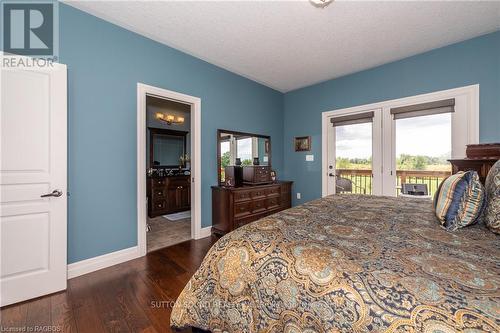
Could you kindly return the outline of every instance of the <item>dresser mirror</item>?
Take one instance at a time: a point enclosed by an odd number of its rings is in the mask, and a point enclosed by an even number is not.
[[[188,132],[154,128],[149,128],[150,135],[149,142],[150,140],[149,160],[151,168],[172,168],[185,167],[185,164],[181,162],[181,157],[186,155],[186,137]]]
[[[219,129],[217,132],[217,159],[218,165],[217,169],[218,175],[218,184],[224,184],[225,180],[225,167],[236,165],[248,166],[252,165],[271,166],[271,140],[270,136]]]

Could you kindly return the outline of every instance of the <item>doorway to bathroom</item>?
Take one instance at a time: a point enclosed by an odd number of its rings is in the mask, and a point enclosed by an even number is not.
[[[166,247],[195,238],[200,238],[200,192],[199,183],[194,181],[200,179],[199,142],[200,127],[199,122],[200,102],[198,98],[138,83],[138,243],[142,255]]]
[[[146,165],[147,171],[146,182],[148,210],[147,217],[147,253],[165,247],[166,247],[191,239],[191,191],[190,140],[191,134],[190,121],[191,105],[155,96],[146,95]]]

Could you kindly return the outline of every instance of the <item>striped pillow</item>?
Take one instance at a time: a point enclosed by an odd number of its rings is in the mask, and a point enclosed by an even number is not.
[[[448,230],[451,231],[476,223],[481,214],[485,201],[485,193],[484,188],[480,181],[476,171],[468,171],[466,172],[459,172],[446,178],[442,183],[435,195],[434,206],[436,215],[443,227]]]

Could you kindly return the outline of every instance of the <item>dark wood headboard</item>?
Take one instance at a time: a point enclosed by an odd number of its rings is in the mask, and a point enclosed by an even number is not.
[[[463,159],[452,159],[448,161],[452,164],[452,173],[454,174],[460,171],[466,171],[473,170],[478,172],[481,181],[484,185],[488,172],[498,159],[499,158],[465,158]]]

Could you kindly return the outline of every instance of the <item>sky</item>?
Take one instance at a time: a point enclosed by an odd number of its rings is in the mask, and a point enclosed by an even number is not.
[[[442,114],[396,120],[396,157],[401,154],[422,155],[437,157],[451,154],[451,113]],[[372,123],[350,125],[336,127],[336,149],[338,157],[357,158],[369,158],[372,154]]]
[[[221,147],[221,156],[225,153],[229,151],[230,149],[230,145],[229,141],[223,141],[220,143]]]
[[[252,138],[248,138],[244,139],[241,139],[237,140],[237,157],[241,158],[242,161],[247,160],[247,159],[252,160]]]
[[[240,157],[242,161],[248,159],[252,160],[252,141],[251,137],[246,139],[241,139],[237,140],[237,146],[238,156],[236,157]],[[225,142],[221,142],[221,155],[230,150],[230,148],[229,141],[223,141]]]

